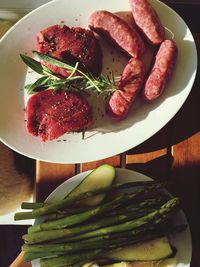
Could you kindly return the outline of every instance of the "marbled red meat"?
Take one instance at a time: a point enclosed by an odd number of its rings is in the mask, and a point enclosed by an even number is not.
[[[55,92],[55,91],[49,89],[35,94],[29,98],[26,109],[27,125],[28,130],[32,135],[41,137],[43,141],[48,141],[56,139],[64,134],[68,132],[79,132],[85,130],[92,125],[92,112],[90,107],[87,101],[83,96],[78,93],[73,92],[59,91]]]
[[[70,28],[65,25],[53,25],[39,32],[36,37],[36,43],[37,51],[41,53],[49,55],[65,62],[69,62],[73,64],[80,62],[84,67],[95,75],[99,75],[101,71],[102,65],[102,52],[99,44],[92,31],[88,30],[78,27],[74,27]],[[48,63],[44,63],[53,73],[58,74],[65,77],[69,76],[69,72],[62,68],[54,66]]]

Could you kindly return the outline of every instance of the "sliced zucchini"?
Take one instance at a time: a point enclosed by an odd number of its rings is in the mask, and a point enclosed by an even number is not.
[[[170,258],[166,259],[157,261],[143,261],[127,262],[123,262],[115,263],[107,265],[101,266],[104,267],[175,267],[177,266],[177,262],[175,258]]]
[[[111,186],[115,178],[115,168],[112,166],[108,164],[103,164],[95,169],[84,178],[81,182],[81,183],[76,186],[67,196],[77,196],[85,192],[87,192],[104,188],[107,188]],[[79,202],[79,206],[94,206],[99,204],[104,198],[105,194],[99,194],[97,195],[81,201]]]
[[[141,243],[127,246],[125,247],[116,249],[108,252],[105,256],[106,257],[110,259],[124,261],[147,261],[160,260],[168,257],[172,255],[173,251],[167,237],[163,237]]]
[[[99,265],[98,265],[94,262],[90,262],[89,263],[85,263],[85,264],[81,266],[83,267],[99,267]]]

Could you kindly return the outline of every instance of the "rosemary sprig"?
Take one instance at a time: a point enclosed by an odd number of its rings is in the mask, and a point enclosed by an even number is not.
[[[96,78],[90,73],[84,72],[78,68],[80,64],[77,62],[74,66],[68,63],[63,62],[50,56],[45,55],[40,53],[36,51],[33,51],[33,54],[40,60],[53,65],[59,67],[65,68],[71,74],[66,78],[61,78],[52,73],[51,71],[40,62],[26,55],[20,55],[25,64],[37,73],[43,76],[37,79],[34,83],[26,85],[25,88],[28,94],[32,94],[36,92],[50,88],[54,90],[75,90],[90,91],[94,92],[98,94],[103,94],[106,96],[112,93],[116,90],[116,81],[117,79],[112,72],[112,77],[101,75]]]

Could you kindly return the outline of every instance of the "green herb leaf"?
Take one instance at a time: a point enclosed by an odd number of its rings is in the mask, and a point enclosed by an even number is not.
[[[94,83],[94,77],[90,74],[86,74],[77,68],[76,64],[75,67],[70,65],[71,64],[65,63],[63,62],[50,56],[48,56],[44,54],[40,53],[36,51],[33,51],[33,55],[34,54],[40,59],[55,66],[64,68],[73,73],[75,68],[76,68],[77,73],[78,72],[86,78],[97,91],[98,92],[100,93],[101,91],[98,86]]]
[[[54,90],[75,90],[92,91],[98,94],[103,94],[107,96],[112,93],[116,90],[116,83],[115,78],[112,72],[112,77],[101,75],[96,78],[90,73],[84,72],[78,68],[79,64],[78,61],[74,66],[68,63],[63,62],[50,56],[40,53],[36,51],[33,51],[33,54],[37,56],[40,60],[58,67],[64,68],[68,70],[70,74],[67,78],[61,78],[52,73],[48,68],[35,60],[25,55],[21,55],[22,60],[31,68],[43,76],[34,83],[26,86],[28,93],[31,94],[35,92],[39,89],[40,90],[50,88]]]
[[[44,74],[43,67],[41,63],[26,55],[21,54],[20,56],[24,63],[33,70],[38,73],[42,75]]]
[[[41,90],[42,88],[40,87],[49,87],[48,80],[49,82],[49,77],[47,76],[43,76],[41,77],[34,82],[34,83],[26,85],[25,88],[26,89],[28,94],[32,94]],[[37,89],[41,88],[40,89],[40,90]]]
[[[43,72],[49,75],[49,74],[53,75],[53,73],[50,69],[45,66],[41,64],[43,69]]]
[[[36,55],[39,59],[44,61],[55,66],[64,68],[68,70],[73,71],[74,69],[74,67],[69,64],[63,62],[50,56],[40,53],[36,51],[33,51],[33,54]]]

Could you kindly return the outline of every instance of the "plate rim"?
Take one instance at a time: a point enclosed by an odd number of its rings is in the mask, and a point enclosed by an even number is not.
[[[57,194],[58,198],[55,199],[57,199],[62,198],[62,194],[64,197],[65,186],[67,190],[66,190],[65,194],[71,192],[71,191],[67,189],[67,185],[68,186],[75,181],[74,187],[71,188],[71,190],[79,183],[84,179],[84,177],[93,171],[95,169],[91,169],[86,171],[77,174],[71,177],[62,183],[51,192],[48,196],[45,201],[51,203],[52,199],[54,199]],[[116,173],[116,178],[114,182],[117,182],[117,180],[123,180],[122,183],[125,182],[132,180],[136,181],[140,181],[144,180],[149,181],[155,180],[152,178],[144,174],[131,169],[121,168],[115,167]],[[188,241],[187,243],[190,251],[189,252],[189,256],[188,261],[190,262],[186,265],[178,262],[176,267],[189,267],[192,259],[192,240],[190,226],[183,210],[181,209],[177,215],[179,220],[180,219],[184,221],[184,223],[187,223],[187,230],[186,228],[185,233],[187,236]],[[39,261],[35,260],[36,261],[32,261],[33,267],[38,267],[41,265],[38,265]],[[167,193],[172,194],[167,190],[165,189]],[[125,181],[124,178],[124,174],[128,174],[125,177]],[[62,192],[61,196],[59,191],[63,191]],[[179,233],[179,238],[181,238],[180,235],[182,233]],[[134,177],[129,177],[129,175]]]
[[[64,163],[81,163],[88,162],[96,160],[100,160],[104,158],[114,156],[120,153],[122,153],[137,146],[141,144],[152,137],[152,136],[158,132],[173,118],[184,104],[190,93],[192,89],[196,76],[198,63],[197,52],[196,44],[191,31],[187,24],[177,12],[167,5],[163,3],[158,0],[151,0],[151,2],[159,3],[159,5],[164,6],[171,12],[177,16],[187,28],[193,39],[195,59],[195,63],[196,67],[192,75],[191,84],[190,89],[184,94],[184,98],[179,105],[179,107],[168,119],[163,121],[158,127],[154,127],[154,130],[150,134],[144,133],[142,139],[140,138],[137,142],[133,143],[128,142],[121,147],[115,147],[111,150],[101,151],[99,156],[99,153],[93,153],[88,155],[84,157],[75,156],[66,159],[62,158],[56,157],[51,156],[51,158],[45,154],[46,155],[38,155],[37,153],[30,151],[24,151],[20,148],[15,145],[9,143],[7,138],[5,141],[0,135],[0,139],[5,145],[19,153],[30,158],[37,160],[41,160],[46,162],[66,164]],[[4,36],[1,41],[2,42],[9,32],[18,25],[21,21],[25,20],[29,17],[34,13],[37,13],[38,10],[46,7],[47,6],[55,4],[57,2],[61,2],[64,0],[54,0],[47,3],[35,9],[29,13],[16,23]],[[39,138],[38,136],[34,138]],[[96,148],[92,148],[93,150]],[[67,150],[67,145],[66,148]]]

